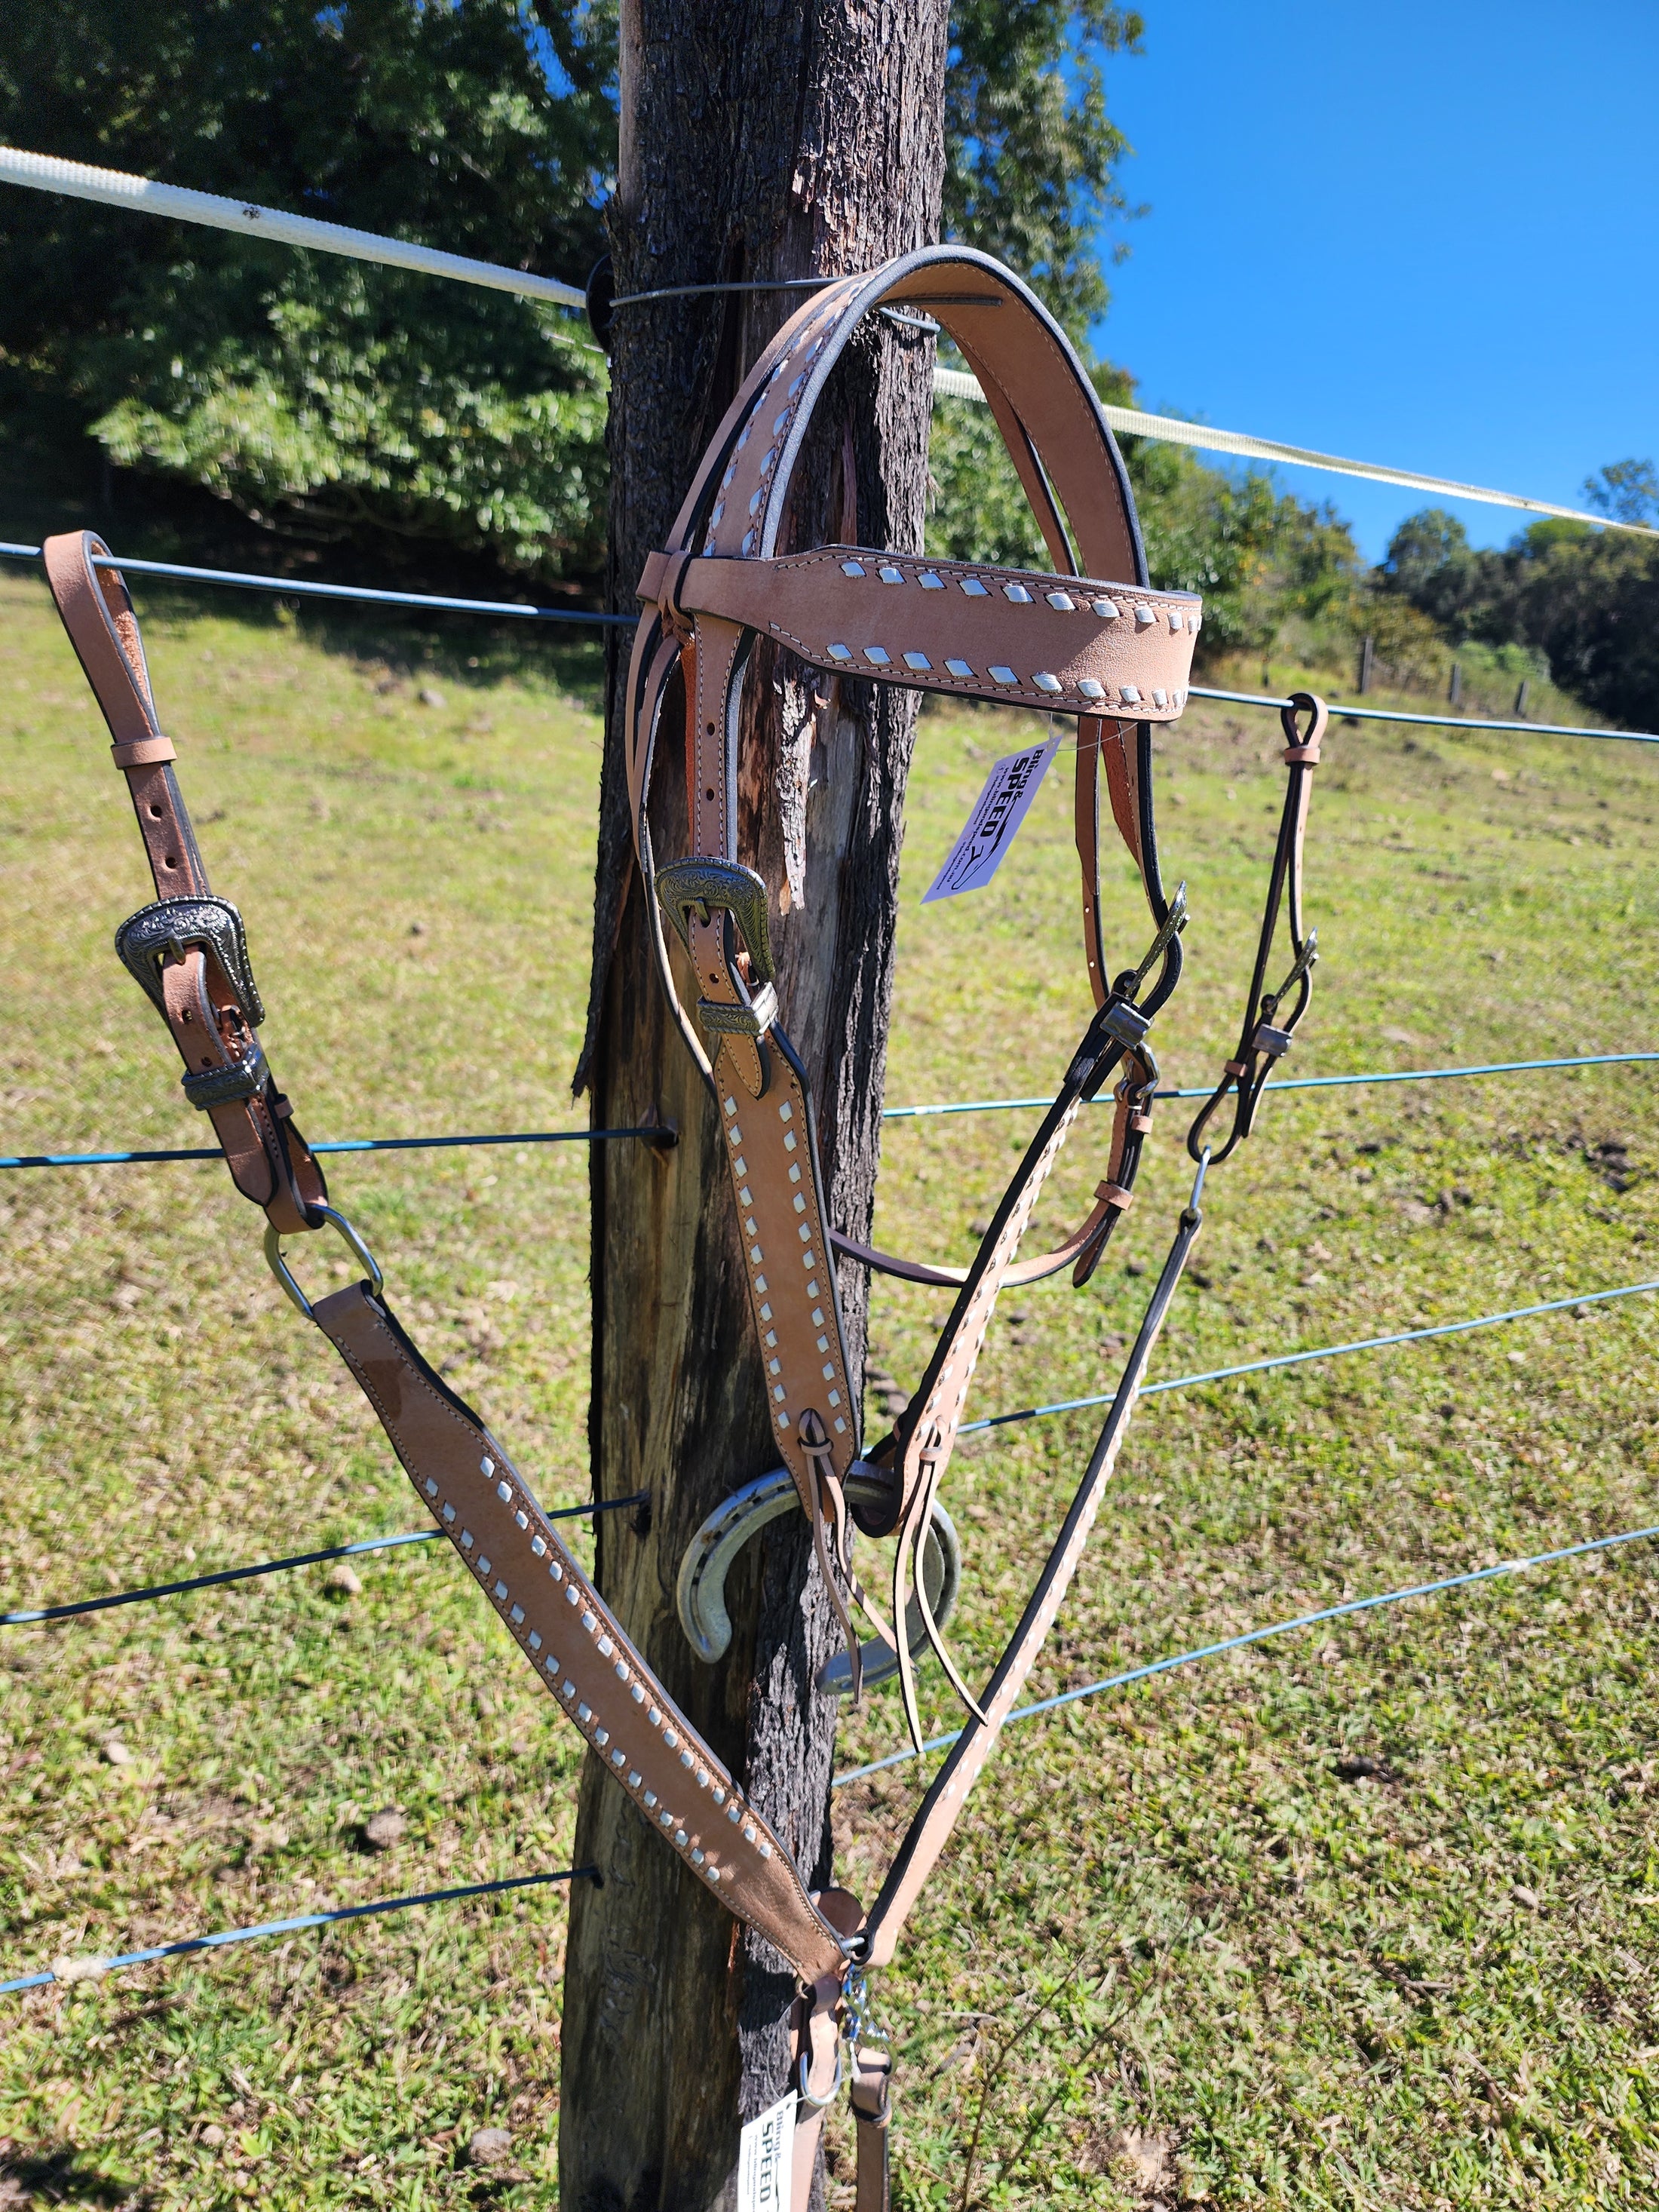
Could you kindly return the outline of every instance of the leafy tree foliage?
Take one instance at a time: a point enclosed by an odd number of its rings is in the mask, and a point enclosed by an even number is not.
[[[1097,0],[954,0],[946,97],[947,163],[944,199],[945,234],[990,252],[1027,276],[1075,339],[1104,313],[1109,298],[1099,239],[1105,217],[1130,212],[1115,181],[1115,167],[1129,149],[1107,112],[1103,64],[1108,54],[1139,52],[1145,26],[1139,13]]]
[[[114,460],[202,488],[283,537],[362,544],[378,567],[403,550],[427,565],[447,549],[580,580],[601,568],[605,483],[603,368],[573,318],[493,294],[40,195],[0,198],[0,402],[8,417],[72,448],[90,432]],[[580,281],[604,247],[600,209],[615,161],[616,0],[58,0],[53,7],[0,9],[0,135],[12,142]],[[1106,108],[1105,64],[1140,48],[1141,15],[1104,0],[955,0],[947,97],[946,230],[1024,270],[1079,343],[1108,304],[1104,230],[1127,208],[1115,176],[1126,147]],[[1210,471],[1178,449],[1146,446],[1131,453],[1156,580],[1206,592],[1207,651],[1265,642],[1288,607],[1315,612],[1348,587],[1353,550],[1340,526],[1252,478]],[[985,410],[948,401],[937,411],[933,539],[939,550],[1042,564],[1025,504]],[[1130,380],[1101,366],[1102,393],[1127,402]]]
[[[198,485],[286,536],[372,541],[376,558],[447,547],[575,576],[600,566],[605,472],[603,364],[570,342],[571,319],[498,295],[72,202],[11,192],[0,200],[0,404],[8,419],[72,450],[88,431],[116,460]],[[12,143],[419,240],[580,283],[604,246],[599,209],[616,158],[614,0],[92,0],[0,9],[0,135]],[[1097,224],[1123,204],[1113,176],[1124,144],[1106,112],[1103,62],[1139,44],[1140,17],[1101,0],[957,0],[949,94],[946,228],[1026,269],[1069,327],[1080,335],[1107,302]]]
[[[1583,489],[1589,505],[1610,517],[1625,522],[1659,526],[1659,474],[1652,459],[1631,459],[1608,464],[1585,482]]]
[[[169,471],[292,532],[316,537],[365,532],[591,570],[600,558],[604,490],[602,362],[568,343],[569,317],[505,296],[71,202],[11,191],[0,206],[0,242],[9,280],[0,301],[0,393],[12,418],[70,440],[89,428],[117,459]],[[410,239],[579,282],[602,248],[598,201],[615,137],[613,7],[559,0],[353,0],[319,9],[312,0],[55,0],[52,7],[0,9],[0,134],[10,142]]]
[[[1613,720],[1651,729],[1659,717],[1659,543],[1557,518],[1534,523],[1501,550],[1472,549],[1462,523],[1443,510],[1427,510],[1401,525],[1376,579],[1382,590],[1407,600],[1454,637],[1498,646],[1517,643],[1543,651],[1553,680]],[[1586,485],[1587,493],[1603,511],[1631,521],[1659,515],[1651,462],[1610,464]]]

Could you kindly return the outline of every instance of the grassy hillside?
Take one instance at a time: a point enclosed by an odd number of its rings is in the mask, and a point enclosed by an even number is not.
[[[1486,2207],[1649,2204],[1659,2186],[1652,1552],[1645,1545],[1195,1668],[1012,1732],[878,1997],[902,2049],[896,2154],[907,2205]],[[273,1061],[314,1137],[577,1126],[567,1087],[583,1011],[598,743],[591,658],[547,641],[283,625],[258,609],[146,595],[155,677],[214,880],[247,915]],[[351,1595],[319,1570],[0,1638],[0,1975],[335,1903],[568,1864],[577,1753],[444,1550],[370,1558]],[[15,2202],[193,2206],[553,2204],[563,1898],[544,1890],[0,1999],[0,2164]],[[1657,1520],[1653,1302],[1645,1299],[1147,1401],[1034,1695],[1358,1593]],[[0,1546],[0,1601],[38,1604],[421,1523],[379,1430],[268,1277],[252,1214],[210,1164],[12,1174],[0,1179],[0,1372],[12,1507]],[[1308,902],[1325,957],[1294,1073],[1332,1073],[1654,1045],[1656,763],[1635,747],[1335,727],[1316,798]],[[1656,1276],[1650,1070],[1285,1094],[1211,1188],[1209,1226],[1157,1359],[1163,1376]],[[137,840],[89,700],[37,582],[3,580],[4,1150],[199,1143],[156,1020],[107,950],[112,927],[148,894]],[[574,1146],[343,1158],[331,1179],[453,1381],[500,1427],[551,1503],[585,1494],[586,1164]],[[909,817],[890,1102],[1026,1095],[1056,1079],[1085,1018],[1066,789],[1057,770],[993,888],[924,911],[918,899],[1013,721],[951,709],[925,719]],[[1173,1081],[1206,1080],[1231,1051],[1281,784],[1273,718],[1208,709],[1160,740],[1164,842],[1193,900],[1189,975],[1158,1037]],[[1005,1299],[975,1391],[981,1413],[1106,1388],[1184,1191],[1179,1108],[1165,1106],[1137,1206],[1090,1291],[1051,1285]],[[982,1668],[1009,1626],[1094,1430],[1069,1414],[970,1439],[949,1480],[969,1557],[956,1642]],[[878,1233],[962,1259],[1033,1122],[1026,1113],[890,1124]],[[843,1878],[867,1893],[916,1790],[914,1765],[840,1794]],[[903,1386],[919,1375],[939,1295],[878,1290],[874,1363]],[[1043,1217],[1072,1216],[1103,1169],[1100,1122],[1077,1135]],[[896,1747],[901,1724],[888,1692],[843,1730],[843,1766]],[[1137,954],[1145,934],[1127,864],[1114,866],[1114,942]],[[507,2166],[469,2168],[471,2133],[511,2129]],[[404,1813],[402,1839],[376,1853],[362,1825],[382,1807]],[[851,2201],[841,2133],[831,2202]]]

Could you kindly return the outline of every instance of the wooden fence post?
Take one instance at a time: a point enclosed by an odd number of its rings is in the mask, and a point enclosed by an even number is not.
[[[736,1632],[726,1659],[711,1668],[693,1656],[675,1616],[675,1577],[687,1540],[720,1497],[776,1463],[713,1107],[662,1003],[630,849],[620,702],[629,638],[613,641],[602,794],[590,1033],[579,1076],[599,1124],[673,1121],[677,1146],[596,1146],[592,1166],[593,1349],[590,1440],[596,1496],[651,1492],[648,1532],[599,1522],[599,1582],[665,1684],[792,1845],[809,1881],[826,1875],[834,1709],[813,1680],[836,1639],[804,1518],[775,1522],[734,1570],[726,1591]],[[630,611],[645,556],[664,542],[698,459],[746,368],[801,295],[757,289],[629,306],[628,295],[678,284],[743,284],[867,269],[939,235],[948,0],[623,0],[619,181],[609,216],[614,268],[610,437],[611,605]],[[575,1850],[604,1876],[573,1899],[563,2014],[559,2201],[568,2212],[699,2212],[732,2202],[738,2130],[786,2087],[792,1976],[689,1874],[590,1757],[581,1784]],[[749,679],[739,777],[742,856],[792,893],[770,915],[784,1021],[813,1075],[834,1219],[855,1237],[869,1233],[894,951],[899,824],[915,719],[915,695],[828,684],[763,641]],[[878,319],[849,349],[795,474],[793,544],[836,539],[919,551],[923,526],[932,339]],[[678,692],[665,704],[656,850],[666,860],[685,850],[684,778],[674,757]],[[843,1261],[841,1281],[854,1382],[862,1371],[866,1279]]]

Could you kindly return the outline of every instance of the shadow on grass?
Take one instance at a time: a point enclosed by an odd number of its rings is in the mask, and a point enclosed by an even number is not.
[[[73,2143],[33,2150],[8,2141],[0,2142],[0,2206],[63,2205],[123,2208],[123,2212],[140,2212],[151,2201],[147,2191],[136,2191],[131,2184],[96,2166]]]

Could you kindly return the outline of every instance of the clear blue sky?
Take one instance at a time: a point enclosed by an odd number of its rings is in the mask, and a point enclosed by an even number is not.
[[[1659,455],[1659,6],[1655,0],[1589,0],[1574,9],[1513,0],[1359,7],[1338,0],[1144,0],[1146,53],[1108,63],[1109,110],[1136,149],[1120,173],[1126,196],[1151,212],[1109,234],[1132,246],[1096,343],[1140,379],[1140,404],[1226,427],[1578,506],[1583,477],[1606,461]],[[1335,502],[1375,560],[1396,522],[1427,498],[1295,468],[1279,472],[1283,488]],[[1506,543],[1525,518],[1468,502],[1457,508],[1475,543]]]

